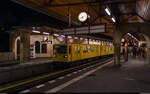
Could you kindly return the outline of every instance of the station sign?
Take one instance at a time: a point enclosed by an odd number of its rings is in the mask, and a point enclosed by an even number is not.
[[[35,53],[35,45],[33,44],[31,45],[30,46],[30,58],[36,58]]]
[[[62,32],[64,35],[68,35],[81,34],[95,33],[101,33],[106,31],[106,24],[98,24],[100,25],[95,25],[85,26],[72,28],[68,28],[61,31],[64,31]]]

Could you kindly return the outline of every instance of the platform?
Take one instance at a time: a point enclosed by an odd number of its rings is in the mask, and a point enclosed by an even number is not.
[[[91,67],[91,66],[63,76],[56,79],[52,80],[49,81],[27,89],[20,92],[21,93],[129,93],[150,92],[150,77],[149,72],[150,74],[150,68],[149,64],[145,63],[147,61],[143,59],[141,59],[129,58],[129,61],[127,62],[122,63],[122,65],[120,66],[114,66],[113,60],[101,66],[93,67]]]
[[[130,58],[128,62],[122,64],[122,66],[117,68],[115,66],[115,68],[111,65],[110,65],[103,69],[99,70],[94,73],[75,83],[59,91],[60,92],[71,92],[76,93],[81,92],[79,93],[85,92],[91,93],[90,92],[94,93],[92,92],[150,92],[150,74],[149,76],[150,70],[150,66],[144,62],[146,61],[144,60],[138,59],[134,59]]]
[[[24,79],[30,77],[40,75],[40,74],[52,71],[53,70],[52,66],[53,67],[51,62],[53,61],[49,58],[36,58],[38,59],[33,59],[26,63],[19,63],[19,61],[8,61],[1,63],[0,64],[0,84],[2,84],[10,82]]]

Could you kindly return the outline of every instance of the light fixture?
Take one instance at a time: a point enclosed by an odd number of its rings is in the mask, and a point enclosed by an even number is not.
[[[68,36],[68,38],[73,38],[70,36]]]
[[[110,16],[111,14],[108,8],[105,8],[106,13]]]
[[[52,34],[57,37],[60,35],[56,34]]]
[[[43,32],[43,34],[48,35],[51,33],[45,32]]]
[[[75,39],[78,39],[78,37],[75,37]]]
[[[83,38],[80,38],[80,40],[83,40]]]
[[[59,41],[63,41],[63,38],[62,37],[58,37]]]
[[[40,31],[34,30],[31,31],[35,33],[40,33]]]
[[[116,22],[115,18],[113,17],[112,16],[112,21],[115,22]]]
[[[66,36],[62,35],[60,36],[64,37]]]
[[[43,40],[46,41],[48,40],[48,37],[44,37]]]
[[[126,33],[130,36],[132,35],[130,33]]]
[[[72,44],[73,40],[73,39],[69,39],[69,40]]]
[[[122,37],[121,42],[125,42],[125,39],[123,38]]]
[[[127,33],[128,35],[137,41],[139,41],[139,40],[129,33]]]

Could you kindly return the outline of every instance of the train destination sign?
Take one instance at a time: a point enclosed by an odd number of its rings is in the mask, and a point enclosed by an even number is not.
[[[63,30],[63,34],[65,35],[78,34],[82,34],[95,33],[100,33],[105,32],[106,28],[106,25],[104,24],[99,24],[101,25],[97,25],[85,26],[73,28],[68,28]]]

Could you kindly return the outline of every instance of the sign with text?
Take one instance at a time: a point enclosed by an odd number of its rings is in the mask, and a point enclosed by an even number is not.
[[[76,34],[82,34],[95,33],[100,33],[105,32],[106,28],[106,25],[105,24],[101,24],[99,25],[95,25],[87,26],[72,28],[68,28],[63,30],[63,34],[67,35]]]

